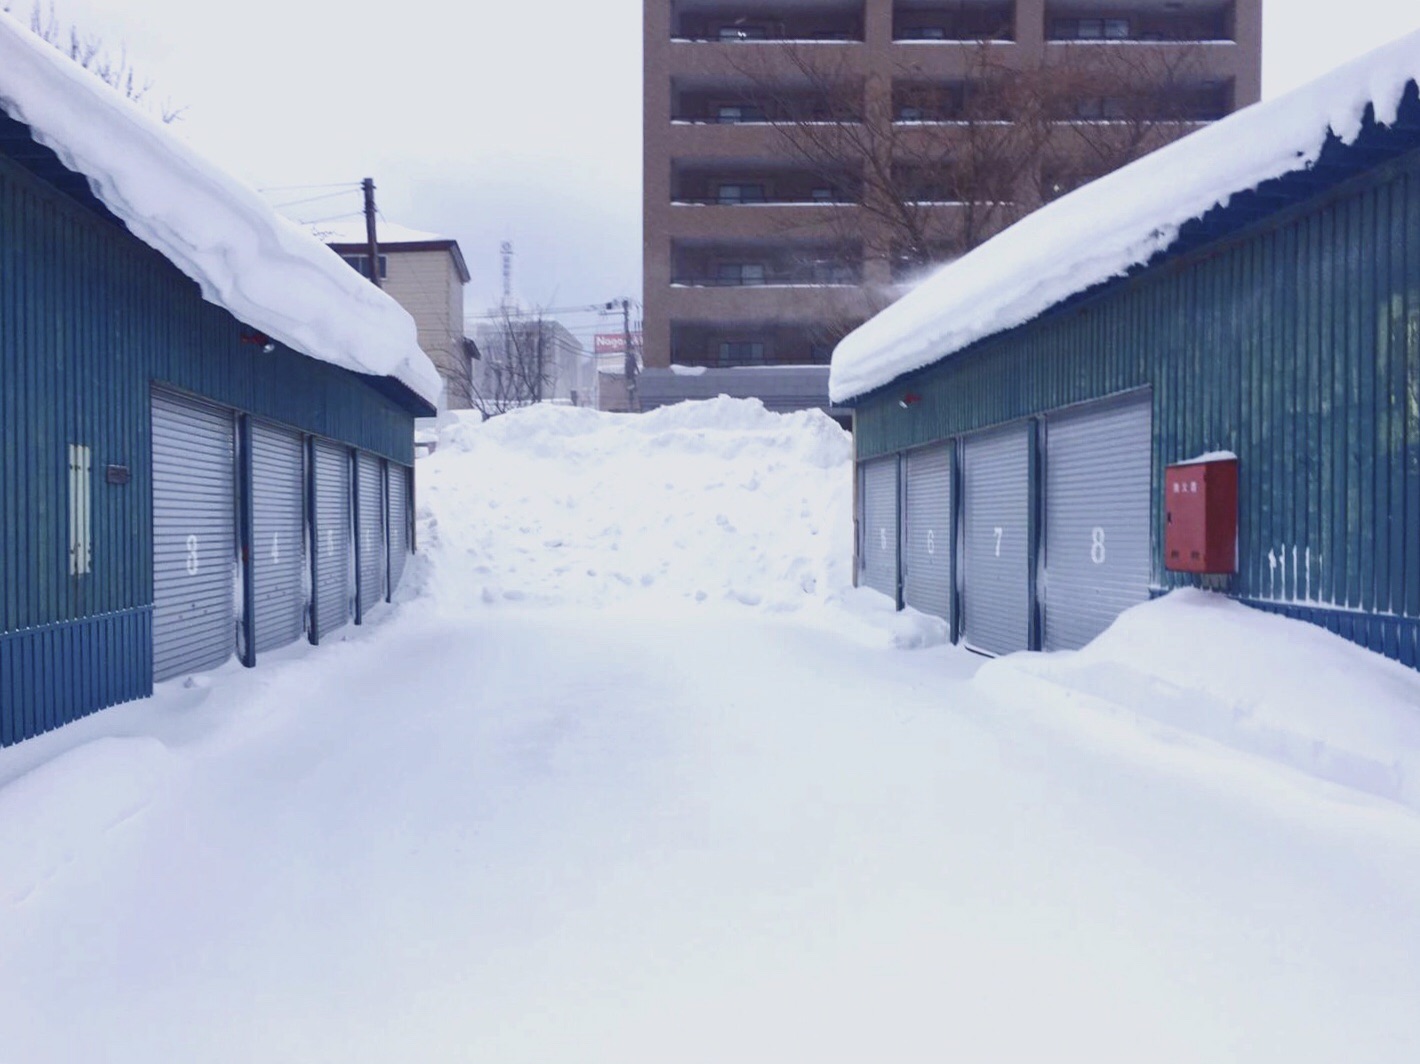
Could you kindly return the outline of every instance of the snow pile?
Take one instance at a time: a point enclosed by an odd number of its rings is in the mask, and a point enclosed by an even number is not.
[[[1026,322],[1074,294],[1129,271],[1173,244],[1182,225],[1260,183],[1313,165],[1331,132],[1348,144],[1359,135],[1368,105],[1382,126],[1394,122],[1407,85],[1420,79],[1420,32],[1402,38],[1282,97],[1246,108],[1041,208],[977,249],[939,270],[919,287],[850,334],[834,349],[829,392],[834,403],[852,399],[956,352],[978,340]]]
[[[418,347],[413,319],[392,299],[367,282],[301,227],[277,214],[260,196],[198,155],[157,121],[0,11],[0,109],[29,127],[36,140],[53,150],[67,167],[87,177],[95,196],[141,240],[155,249],[200,286],[204,298],[301,353],[355,372],[395,378],[432,404],[440,393],[440,379],[432,363]]]
[[[1128,610],[1086,649],[1073,653],[1012,655],[982,667],[974,682],[1015,702],[1083,705],[1115,713],[1130,712],[1284,763],[1313,775],[1420,809],[1420,673],[1370,652],[1319,627],[1254,610],[1215,594],[1187,589]]]
[[[472,588],[481,602],[530,600],[595,605],[648,597],[669,601],[730,602],[779,612],[826,601],[851,585],[852,490],[850,437],[819,410],[774,415],[758,401],[725,398],[666,407],[644,415],[621,415],[547,404],[518,410],[480,424],[472,414],[443,429],[437,451],[418,465],[421,511],[435,535],[436,598],[459,609]]]

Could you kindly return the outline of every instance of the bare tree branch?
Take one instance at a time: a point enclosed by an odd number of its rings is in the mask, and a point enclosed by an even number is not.
[[[33,33],[135,103],[146,104],[154,83],[151,79],[141,79],[129,61],[125,48],[121,47],[116,56],[107,50],[101,37],[81,32],[76,25],[63,27],[53,0],[44,8],[39,0],[35,0],[29,17],[29,27]],[[154,108],[162,123],[169,124],[178,120],[187,109],[165,101]],[[0,9],[8,13],[13,5],[7,0]]]

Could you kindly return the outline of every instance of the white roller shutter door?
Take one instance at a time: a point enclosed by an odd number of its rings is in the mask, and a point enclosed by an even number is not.
[[[1051,650],[1080,648],[1102,632],[1123,610],[1147,600],[1151,565],[1151,402],[1146,398],[1085,408],[1050,417],[1046,422],[1044,620],[1044,647]]]
[[[316,519],[314,531],[315,629],[318,640],[347,623],[350,613],[352,549],[350,533],[351,480],[349,451],[342,446],[318,439],[314,445],[314,464],[316,507]]]
[[[967,439],[962,446],[963,533],[962,619],[967,645],[997,655],[1030,648],[1030,426],[1023,424]]]
[[[952,605],[952,446],[945,444],[910,451],[906,456],[903,533],[903,574],[904,598],[906,605],[950,621]]]
[[[862,463],[860,495],[862,508],[861,527],[860,581],[897,601],[899,572],[898,479],[898,460],[895,455]]]
[[[258,653],[295,642],[304,631],[305,593],[303,576],[305,528],[304,442],[300,434],[255,420],[251,425],[252,447],[252,564],[254,644]]]
[[[384,597],[385,551],[385,531],[384,527],[385,495],[382,464],[379,458],[365,452],[357,454],[358,496],[357,531],[357,554],[360,577],[359,585],[360,617],[366,616]]]
[[[153,527],[153,652],[155,681],[215,667],[228,660],[235,648],[234,590],[236,549],[234,420],[232,411],[155,388],[152,397]]]
[[[406,467],[391,463],[389,467],[389,512],[390,532],[389,536],[390,550],[390,575],[391,591],[399,586],[409,552],[408,471]]]

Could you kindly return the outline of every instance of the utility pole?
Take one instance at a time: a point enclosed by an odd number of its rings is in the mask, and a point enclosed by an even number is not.
[[[364,198],[364,212],[366,224],[370,273],[370,279],[377,288],[382,288],[379,272],[379,264],[375,201],[374,194],[375,186],[372,178],[367,177],[361,181]]]

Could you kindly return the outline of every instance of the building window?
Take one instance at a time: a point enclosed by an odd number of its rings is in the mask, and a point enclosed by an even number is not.
[[[765,199],[765,186],[761,184],[750,184],[729,183],[717,185],[717,201],[721,204],[763,203]]]
[[[718,122],[729,124],[747,122],[764,122],[766,117],[764,109],[758,105],[736,104],[734,105],[722,105],[716,108],[716,117]]]
[[[819,261],[812,264],[812,275],[813,283],[834,285],[853,284],[857,282],[854,268],[848,264],[826,261]]]
[[[370,275],[368,255],[341,255],[342,259],[355,270],[368,279]],[[387,277],[387,256],[379,255],[379,275],[382,280]]]
[[[946,40],[945,28],[938,26],[922,26],[905,29],[901,39],[914,40]]]
[[[749,25],[720,26],[717,36],[720,41],[765,40],[768,36],[767,29],[763,26]]]
[[[726,366],[760,364],[764,364],[765,346],[762,341],[722,341],[719,345],[719,363]]]
[[[718,283],[729,286],[745,286],[764,285],[766,278],[765,266],[761,263],[721,263],[717,265],[716,276]]]
[[[1099,40],[1104,39],[1115,40],[1130,39],[1130,20],[1123,18],[1084,18],[1055,21],[1052,34],[1055,39]]]
[[[811,190],[810,196],[812,201],[818,203],[831,203],[837,201],[837,196],[835,190],[830,187],[816,187]]]

